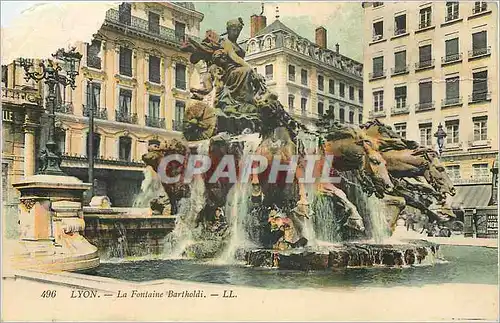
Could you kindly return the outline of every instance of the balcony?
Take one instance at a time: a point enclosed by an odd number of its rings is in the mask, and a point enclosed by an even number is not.
[[[469,104],[473,104],[482,102],[491,101],[491,92],[481,91],[476,91],[478,92],[474,92],[470,95],[469,96]]]
[[[102,156],[95,156],[95,163],[99,165],[107,166],[112,167],[116,165],[122,166],[137,167],[143,168],[146,166],[143,161],[139,160],[126,161],[115,158],[113,158]],[[68,167],[75,164],[82,165],[88,165],[88,157],[83,155],[79,155],[75,154],[71,155],[67,153],[63,153],[62,156],[63,163],[62,167]]]
[[[151,28],[148,20],[143,19],[133,16],[130,17],[130,21],[120,19],[119,10],[111,9],[106,12],[105,24],[120,28],[125,30],[129,32],[135,32],[141,36],[148,36],[153,38],[162,40],[167,42],[171,42],[176,44],[180,44],[184,41],[185,37],[184,35],[176,34],[175,30],[161,26],[159,26],[159,29],[155,28]]]
[[[491,184],[492,180],[490,176],[480,176],[482,177],[468,178],[460,178],[462,177],[456,178],[451,178],[452,182],[454,185],[458,185],[463,184],[461,185],[468,184]]]
[[[165,128],[165,118],[161,118],[148,116],[146,114],[145,118],[145,122],[146,126],[150,127],[159,128]]]
[[[115,112],[115,120],[118,122],[133,124],[137,124],[138,118],[136,113],[134,113],[134,114],[119,110]]]
[[[101,70],[102,67],[101,62],[102,64],[102,60],[100,57],[96,56],[87,56],[87,67],[93,68],[96,69]]]
[[[8,88],[2,87],[1,94],[2,100],[2,104],[8,103],[15,104],[33,104],[42,105],[42,99],[39,94],[37,90],[30,88],[31,89],[15,88]]]
[[[373,73],[369,73],[369,80],[374,80],[384,78],[386,77],[385,72],[385,70],[379,70],[375,71],[371,72]]]
[[[491,55],[491,48],[489,45],[488,47],[475,49],[468,51],[468,59],[471,60],[476,58],[485,57]]]
[[[460,106],[463,104],[462,99],[462,97],[455,97],[453,98],[446,98],[442,99],[441,104],[441,106],[442,108],[456,106]]]
[[[486,139],[476,138],[478,140],[474,140],[468,141],[468,146],[470,149],[479,148],[484,148],[491,147],[492,140],[490,139]],[[485,138],[485,136],[483,137]]]
[[[106,108],[94,108],[94,113],[93,115],[95,119],[107,120],[108,119],[107,110]],[[90,113],[90,109],[88,106],[84,105],[83,106],[83,116],[85,117],[89,117]]]
[[[369,112],[369,118],[372,119],[382,117],[386,117],[386,113],[385,110],[373,111],[373,110]]]
[[[172,130],[177,131],[183,131],[183,120],[172,120]]]
[[[421,102],[416,104],[415,107],[415,111],[418,112],[432,110],[434,109],[434,101],[430,102]]]
[[[442,64],[445,65],[457,63],[462,61],[462,53],[457,53],[455,54],[450,54],[443,57],[442,58]]]
[[[391,116],[407,114],[409,113],[409,108],[406,102],[397,101],[396,100],[395,105],[391,110]]]
[[[435,64],[435,60],[433,59],[429,59],[431,60],[420,61],[416,63],[415,64],[415,71],[417,71],[434,68]]]
[[[409,73],[409,65],[405,65],[407,66],[402,66],[391,68],[391,76],[402,75],[400,74],[405,74]]]
[[[63,113],[66,114],[73,114],[74,110],[74,107],[72,102],[65,102],[63,103],[55,106],[55,112]]]

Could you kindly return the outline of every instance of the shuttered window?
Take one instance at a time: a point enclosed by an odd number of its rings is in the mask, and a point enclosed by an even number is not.
[[[455,99],[459,98],[459,89],[460,79],[457,75],[457,77],[447,78],[446,81],[446,98],[447,100],[451,99]]]
[[[158,57],[153,56],[149,56],[149,80],[150,82],[159,83],[161,82],[160,71],[160,58]]]
[[[341,97],[345,97],[345,84],[343,83],[339,83],[339,94]]]
[[[473,43],[472,46],[474,50],[478,49],[482,49],[487,47],[487,32],[485,31],[480,31],[482,32],[474,33],[472,36]]]
[[[430,82],[424,82],[419,84],[419,102],[420,104],[427,103],[431,103],[432,101],[432,82],[428,81]]]
[[[406,50],[402,51],[400,51],[395,53],[395,72],[404,72],[406,69]]]
[[[487,97],[488,87],[487,83],[488,75],[487,71],[483,71],[479,72],[473,73],[473,91],[472,95],[473,97],[473,101],[478,101],[485,100]]]
[[[335,92],[335,81],[332,79],[330,79],[329,82],[329,92],[330,94],[334,94]]]
[[[419,58],[420,66],[425,65],[427,62],[430,66],[431,63],[432,53],[432,46],[430,45],[427,45],[419,47]]]
[[[182,64],[176,64],[175,71],[175,84],[177,89],[181,89],[185,90],[186,88],[186,66]]]
[[[132,50],[128,48],[122,47],[120,47],[119,62],[119,70],[121,75],[130,76],[131,78],[132,74]]]
[[[323,91],[324,89],[324,77],[322,75],[318,75],[318,90]]]
[[[381,57],[377,57],[373,58],[373,73],[376,74],[381,74],[384,68],[384,63],[383,56],[379,56]]]
[[[454,38],[454,39],[447,40],[445,43],[445,49],[446,55],[445,60],[448,61],[453,61],[459,59],[459,45],[458,38]]]

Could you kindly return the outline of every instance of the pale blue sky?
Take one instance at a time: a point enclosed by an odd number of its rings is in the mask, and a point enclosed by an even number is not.
[[[267,17],[268,24],[272,23],[275,19],[277,4],[279,8],[281,21],[300,35],[314,41],[315,28],[321,25],[328,29],[328,47],[333,49],[336,43],[340,43],[340,53],[359,61],[362,59],[362,32],[360,27],[363,23],[361,2],[344,2],[316,3],[312,1],[308,2],[266,3],[264,12]],[[243,3],[234,1],[225,1],[218,2],[195,2],[196,9],[204,13],[205,17],[201,26],[201,34],[208,29],[214,29],[218,31],[223,31],[227,20],[239,17],[243,18],[246,24],[242,32],[242,38],[247,38],[249,34],[250,15],[261,13],[261,3],[256,1]],[[36,1],[9,1],[1,0],[1,26],[6,27],[20,15],[22,11],[37,3]]]

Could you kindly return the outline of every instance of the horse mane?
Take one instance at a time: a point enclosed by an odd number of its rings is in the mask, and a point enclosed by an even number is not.
[[[329,140],[336,141],[334,140],[351,139],[356,139],[362,136],[361,131],[355,127],[347,125],[342,125],[338,123],[334,123],[331,128],[326,135],[326,139]]]

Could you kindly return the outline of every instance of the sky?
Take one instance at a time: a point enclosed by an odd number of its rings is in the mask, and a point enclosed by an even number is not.
[[[264,14],[267,18],[267,23],[271,24],[276,18],[278,8],[280,20],[286,25],[300,35],[314,42],[316,26],[324,26],[327,30],[328,47],[334,50],[336,42],[340,44],[340,53],[359,61],[362,61],[362,35],[359,28],[363,23],[363,10],[360,2],[309,2],[265,2],[264,9]],[[217,31],[224,31],[226,20],[242,17],[245,23],[241,39],[249,38],[250,29],[250,15],[261,13],[261,2],[255,1],[231,1],[227,0],[216,2],[195,2],[196,10],[205,14],[201,26],[200,34],[203,35],[206,29],[213,29]],[[7,27],[26,9],[38,3],[34,1],[9,1],[1,0],[1,27]]]

